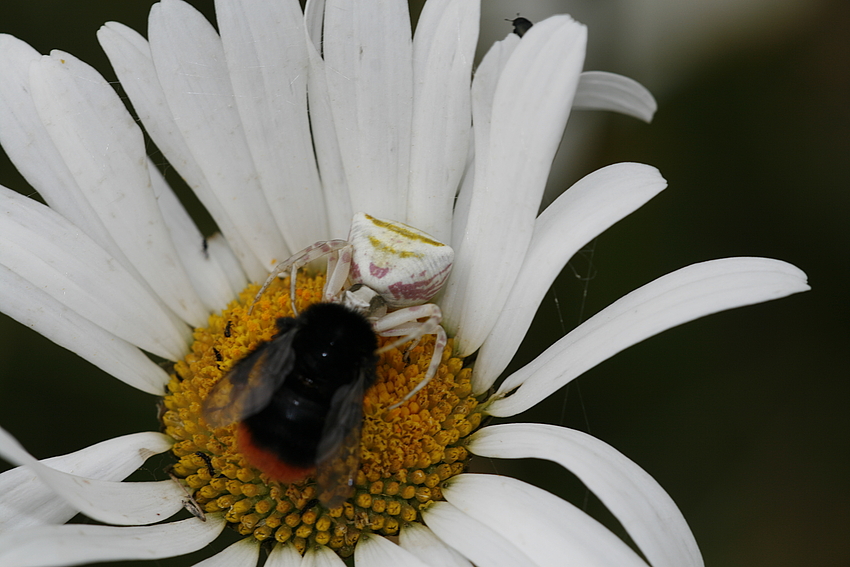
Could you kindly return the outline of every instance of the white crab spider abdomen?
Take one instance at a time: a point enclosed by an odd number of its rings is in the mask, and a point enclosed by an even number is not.
[[[351,246],[351,263],[348,275],[352,283],[360,283],[374,290],[382,296],[391,310],[427,303],[444,285],[451,270],[454,254],[451,247],[437,241],[425,233],[402,223],[380,220],[363,213],[358,213],[353,216],[348,242]]]

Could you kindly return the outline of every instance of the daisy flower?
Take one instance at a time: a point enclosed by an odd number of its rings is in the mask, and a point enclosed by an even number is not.
[[[228,526],[245,536],[205,564],[255,566],[262,544],[270,550],[267,565],[338,564],[352,554],[356,565],[702,565],[699,549],[676,504],[650,476],[616,450],[589,435],[561,427],[514,423],[481,427],[487,416],[513,417],[616,352],[677,324],[722,310],[807,290],[805,275],[788,263],[758,258],[732,258],[693,265],[651,282],[587,320],[495,388],[552,280],[578,248],[664,189],[666,182],[654,168],[638,164],[615,164],[584,177],[538,215],[543,187],[572,107],[615,110],[649,120],[654,100],[639,84],[618,75],[583,72],[586,29],[567,16],[554,16],[494,44],[472,75],[480,5],[470,0],[428,0],[412,35],[406,1],[310,0],[303,14],[293,1],[223,0],[216,3],[218,30],[182,0],[162,0],[150,12],[148,39],[118,23],[107,23],[97,34],[146,133],[208,210],[221,232],[205,240],[147,154],[142,129],[107,82],[87,64],[60,50],[43,57],[15,37],[0,35],[0,143],[47,205],[0,188],[0,310],[135,388],[162,398],[162,432],[139,432],[40,462],[0,429],[0,456],[20,466],[0,475],[0,564],[8,567],[66,565],[121,559],[153,559],[181,555],[206,547]],[[425,311],[440,312],[449,339],[442,354],[436,329],[400,350],[382,336],[374,384],[363,396],[356,470],[343,503],[323,499],[313,476],[282,482],[242,451],[236,424],[209,424],[204,401],[238,361],[276,335],[276,322],[323,299],[325,284],[337,271],[297,270],[294,297],[288,280],[275,280],[255,303],[254,297],[276,263],[318,242],[346,238],[353,214],[363,211],[371,223],[409,234],[406,224],[455,249],[453,271]],[[505,476],[465,473],[469,456],[550,459],[573,471],[619,520],[635,544],[631,547],[578,508],[536,487]],[[177,457],[169,479],[157,482],[120,482],[153,455],[170,451]],[[437,376],[399,406],[427,373],[433,356]],[[66,524],[79,511],[101,524]]]

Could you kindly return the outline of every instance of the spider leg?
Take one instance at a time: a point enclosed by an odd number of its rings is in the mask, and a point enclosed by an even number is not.
[[[338,299],[348,278],[352,257],[351,244],[331,251],[328,259],[327,274],[323,294],[323,301],[328,302],[336,302]]]
[[[423,335],[435,334],[436,338],[430,363],[423,380],[401,400],[387,409],[393,409],[399,406],[420,391],[436,374],[442,359],[442,355],[447,343],[447,336],[441,325],[441,312],[438,306],[434,304],[424,304],[394,311],[375,321],[373,327],[376,333],[382,336],[401,336],[402,338],[378,349],[378,353],[384,352],[411,340],[415,341],[414,347]],[[426,321],[419,323],[418,319],[426,317]]]
[[[249,316],[253,307],[265,291],[274,280],[289,269],[291,274],[290,294],[292,310],[294,315],[298,315],[295,305],[296,277],[298,269],[306,265],[310,262],[316,259],[347,246],[348,242],[344,240],[332,240],[318,242],[295,254],[275,267],[255,297],[249,310]]]
[[[433,333],[427,333],[419,334],[423,324],[415,320],[414,322],[401,324],[386,331],[378,333],[381,336],[389,337],[390,336],[403,337],[377,350],[379,354],[397,347],[409,341],[404,351],[405,362],[407,362],[408,353],[417,347],[423,336],[436,333],[436,329]]]
[[[398,402],[388,407],[389,410],[395,409],[418,393],[423,387],[427,385],[437,372],[442,359],[442,355],[447,344],[447,336],[442,326],[438,326],[436,332],[436,336],[433,353],[427,370],[424,378],[406,395]]]

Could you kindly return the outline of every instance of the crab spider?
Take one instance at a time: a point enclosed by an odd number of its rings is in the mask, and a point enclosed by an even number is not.
[[[388,409],[393,409],[414,395],[436,375],[448,339],[440,323],[442,316],[439,306],[428,302],[442,288],[451,270],[454,254],[452,248],[437,241],[425,233],[402,223],[377,219],[363,213],[355,213],[348,238],[318,242],[297,253],[274,268],[254,299],[255,304],[274,279],[289,272],[292,313],[297,314],[295,303],[296,276],[299,269],[324,256],[329,257],[322,301],[340,303],[360,313],[369,319],[375,333],[381,336],[402,338],[378,349],[379,354],[409,341],[414,341],[408,350],[414,348],[423,335],[435,334],[436,338],[432,357],[424,379],[401,400]]]

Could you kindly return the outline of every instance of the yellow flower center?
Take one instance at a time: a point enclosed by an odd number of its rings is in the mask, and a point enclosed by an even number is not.
[[[277,318],[292,317],[288,279],[273,283],[248,315],[248,310],[260,286],[251,285],[220,314],[210,316],[208,328],[196,328],[191,353],[175,365],[164,401],[162,420],[166,433],[176,440],[172,450],[178,461],[171,472],[185,482],[198,505],[207,513],[223,512],[229,524],[242,535],[293,543],[302,554],[309,544],[327,545],[343,556],[350,556],[361,533],[397,534],[402,523],[420,520],[420,509],[441,497],[440,482],[463,471],[468,454],[460,441],[479,426],[483,415],[477,410],[478,400],[471,395],[470,368],[463,368],[463,360],[451,357],[451,340],[446,348],[437,375],[416,395],[396,409],[387,409],[404,397],[424,376],[433,352],[434,336],[426,336],[408,353],[406,345],[381,354],[376,371],[377,379],[363,399],[364,414],[354,495],[337,508],[326,508],[319,502],[315,477],[285,485],[250,465],[237,446],[236,424],[212,429],[203,418],[202,404],[213,387],[238,361],[275,335]],[[296,304],[299,313],[320,299],[325,276],[308,277],[299,275]],[[380,345],[392,342],[392,338],[379,338]]]

